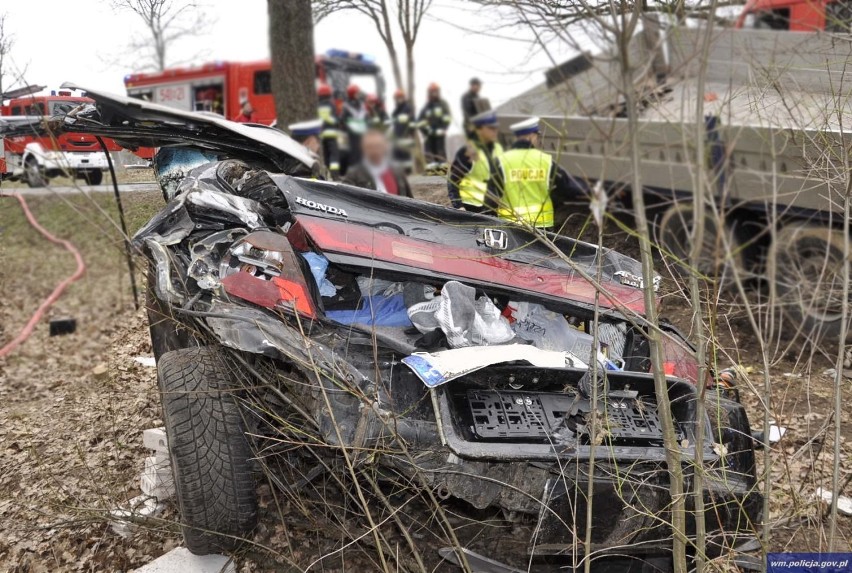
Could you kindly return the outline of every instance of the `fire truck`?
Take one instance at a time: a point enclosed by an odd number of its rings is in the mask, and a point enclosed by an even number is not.
[[[848,0],[748,0],[736,23],[736,28],[778,30],[796,32],[805,32],[824,31],[836,33],[849,33],[852,20],[852,1]]]
[[[32,135],[7,138],[1,142],[0,179],[23,180],[31,187],[41,187],[46,185],[50,178],[62,175],[82,179],[89,184],[96,185],[102,183],[104,171],[108,169],[108,162],[103,150],[94,136],[82,134],[63,134],[56,136]],[[54,91],[47,95],[18,94],[14,97],[0,100],[0,116],[7,119],[42,118],[64,115],[81,104],[93,102],[83,94],[75,95],[70,91]],[[112,140],[104,140],[108,151],[116,151],[120,149]]]
[[[176,68],[154,73],[129,74],[123,78],[128,96],[188,111],[211,112],[233,119],[239,114],[243,102],[248,101],[252,105],[256,122],[270,125],[275,119],[275,109],[271,81],[271,65],[269,60],[250,62],[213,62],[194,67]],[[364,91],[375,93],[383,102],[385,85],[380,67],[368,56],[339,50],[330,50],[326,54],[316,56],[316,72],[317,80],[331,85],[336,101],[343,103],[347,86],[352,82],[367,82],[371,85],[360,85]]]

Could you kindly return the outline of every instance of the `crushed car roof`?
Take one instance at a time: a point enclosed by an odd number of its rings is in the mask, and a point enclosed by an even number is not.
[[[140,147],[191,147],[209,150],[248,160],[267,162],[284,173],[297,174],[310,174],[319,163],[316,156],[281,130],[266,126],[233,122],[215,114],[183,111],[144,101],[88,88],[67,81],[62,88],[82,90],[95,104],[76,109],[67,115],[45,122],[40,118],[34,118],[30,121],[9,121],[5,117],[0,126],[0,135],[19,135],[36,130],[58,130],[75,133],[83,133],[112,138],[122,146],[132,149]]]

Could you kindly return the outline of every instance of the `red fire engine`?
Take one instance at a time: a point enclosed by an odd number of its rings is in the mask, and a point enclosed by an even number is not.
[[[852,22],[852,3],[847,0],[748,0],[736,23],[736,28],[749,28],[811,32],[821,30],[837,33],[849,33]]]
[[[275,120],[275,109],[271,86],[271,66],[269,60],[245,63],[235,62],[214,62],[195,67],[169,69],[162,72],[127,75],[124,80],[128,96],[134,97],[188,111],[202,111],[218,113],[232,120],[239,114],[243,102],[250,102],[254,110],[254,118],[257,123],[270,124]],[[373,86],[360,86],[367,91],[374,91],[383,101],[384,93],[384,81],[379,66],[367,56],[336,50],[316,57],[317,80],[330,84],[337,100],[343,100],[347,86],[356,78],[372,80]]]
[[[102,182],[104,171],[108,169],[107,159],[95,136],[62,134],[58,136],[32,134],[26,136],[10,137],[0,141],[2,156],[0,163],[0,178],[16,180],[21,178],[31,187],[40,187],[46,185],[49,178],[64,175],[85,180],[89,184],[97,185]],[[0,117],[39,118],[64,115],[81,104],[93,102],[85,94],[73,95],[71,91],[51,91],[49,95],[21,95],[9,99],[5,105],[0,105]],[[120,149],[112,140],[104,140],[109,151],[116,151]]]

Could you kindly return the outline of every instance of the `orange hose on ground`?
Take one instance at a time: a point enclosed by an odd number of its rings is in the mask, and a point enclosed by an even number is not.
[[[25,341],[32,333],[35,327],[52,304],[61,296],[68,286],[82,277],[87,269],[80,253],[73,244],[66,240],[57,238],[40,225],[31,212],[23,196],[19,194],[14,195],[0,195],[0,197],[7,197],[14,196],[20,203],[23,211],[30,224],[51,242],[62,246],[74,255],[77,265],[76,271],[70,276],[58,284],[47,298],[41,304],[17,336],[9,342],[0,348],[0,358],[7,356]]]

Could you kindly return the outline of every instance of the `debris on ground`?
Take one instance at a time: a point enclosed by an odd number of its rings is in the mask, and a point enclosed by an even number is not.
[[[136,569],[131,573],[236,573],[235,565],[232,559],[226,556],[213,554],[202,556],[194,555],[185,548],[179,547],[161,556],[145,566]]]
[[[837,511],[843,515],[852,516],[852,497],[841,495],[837,497]],[[829,490],[820,487],[816,489],[815,494],[816,498],[821,500],[827,505],[831,505],[834,498],[833,493]]]
[[[135,362],[145,367],[153,368],[156,367],[156,359],[152,356],[137,356],[133,358],[134,362]]]

